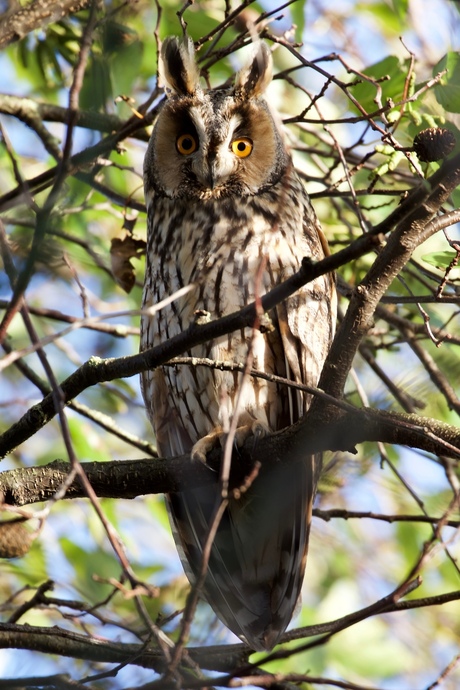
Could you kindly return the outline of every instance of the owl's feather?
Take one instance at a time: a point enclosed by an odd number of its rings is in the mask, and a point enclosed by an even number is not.
[[[190,47],[168,38],[162,49],[162,71],[170,90],[151,137],[144,168],[149,228],[144,305],[155,303],[187,284],[194,288],[152,317],[142,319],[142,348],[158,344],[188,327],[198,311],[210,312],[212,319],[236,311],[297,271],[304,256],[321,259],[327,248],[321,229],[263,95],[272,74],[269,48],[260,43],[250,64],[238,73],[234,88],[203,91],[199,86]],[[289,623],[302,587],[313,501],[322,458],[311,455],[288,465],[264,467],[246,493],[230,501],[213,542],[203,594],[223,622],[254,649],[272,649]],[[235,407],[241,384],[241,373],[183,365],[146,372],[142,378],[143,395],[155,432],[159,453],[165,457],[191,452],[206,435],[221,431],[225,421],[237,413],[239,425],[277,431],[298,420],[307,410],[311,399],[304,393],[254,377],[244,386],[238,413]],[[249,329],[223,336],[191,350],[189,355],[243,363],[252,347],[253,368],[315,386],[332,337],[335,318],[334,280],[329,275],[309,283],[269,314],[274,328],[263,333]],[[203,545],[218,497],[214,486],[169,495],[167,499],[175,540],[186,572],[192,583],[200,571]],[[247,155],[239,157],[238,142]]]
[[[195,60],[194,46],[190,37],[186,37],[183,41],[179,42],[174,39],[166,39],[162,45],[161,58],[159,65],[160,78],[163,84],[170,90],[179,95],[193,95],[199,87],[199,70]]]
[[[235,80],[235,93],[242,98],[252,98],[262,96],[271,81],[272,75],[272,59],[270,50],[266,44],[259,41],[254,44],[253,57],[244,68],[237,73]]]

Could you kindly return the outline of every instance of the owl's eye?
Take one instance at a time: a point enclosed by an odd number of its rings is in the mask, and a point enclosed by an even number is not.
[[[189,155],[194,152],[197,148],[197,142],[194,136],[190,134],[183,134],[178,137],[176,141],[176,146],[179,153],[183,155]]]
[[[234,154],[240,158],[244,158],[249,156],[253,149],[253,145],[252,141],[248,138],[241,137],[232,141],[231,148]]]

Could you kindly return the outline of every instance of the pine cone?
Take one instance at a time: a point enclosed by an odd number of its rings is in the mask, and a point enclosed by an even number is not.
[[[456,144],[456,139],[452,131],[445,128],[440,128],[434,127],[423,130],[416,135],[413,144],[413,149],[417,155],[420,161],[427,162],[435,161],[446,158],[452,151]]]
[[[24,519],[23,518],[2,522],[0,522],[0,558],[14,558],[24,556],[29,550],[33,540],[33,536],[23,524]]]

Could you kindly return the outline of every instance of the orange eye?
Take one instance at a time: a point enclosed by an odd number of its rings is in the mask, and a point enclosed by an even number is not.
[[[234,154],[240,158],[244,158],[249,156],[253,149],[253,145],[252,141],[248,138],[243,137],[234,140],[231,144],[231,148]]]
[[[197,142],[194,136],[190,134],[183,134],[178,137],[176,141],[176,146],[179,153],[183,155],[189,155],[194,152],[197,148]]]

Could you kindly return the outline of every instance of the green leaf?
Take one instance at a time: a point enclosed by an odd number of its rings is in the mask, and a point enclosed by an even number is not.
[[[409,3],[408,0],[392,0],[392,5],[396,14],[397,14],[400,19],[402,19],[406,17],[407,16]]]
[[[457,208],[460,207],[460,188],[457,188],[452,194],[452,200],[453,206]],[[460,138],[459,136],[459,140],[460,142]]]
[[[451,263],[454,258],[456,257],[456,253],[452,251],[442,251],[440,252],[436,252],[424,255],[421,257],[423,261],[438,268],[443,269],[447,269]]]
[[[2,561],[2,570],[7,570],[14,574],[20,583],[30,586],[38,586],[48,577],[46,564],[46,560],[43,545],[40,539],[36,539],[33,543],[30,551],[20,558],[14,560],[12,559],[6,562]]]
[[[290,6],[290,10],[293,23],[297,26],[296,35],[300,41],[302,40],[305,23],[305,7],[304,3],[295,2]]]
[[[129,96],[132,92],[133,85],[139,74],[142,61],[143,47],[141,41],[135,40],[122,46],[115,52],[111,61],[111,72],[114,96],[121,94]]]
[[[404,7],[408,4],[406,0],[393,0],[393,3],[385,2],[377,2],[373,3],[371,12],[374,19],[378,24],[381,34],[389,36],[400,35],[405,25],[407,25],[407,11]],[[355,4],[355,12],[362,15],[370,13],[369,4],[365,2]]]
[[[69,427],[75,452],[80,461],[93,460],[96,452],[98,461],[105,461],[110,459],[110,455],[105,451],[103,442],[101,443],[100,435],[97,430],[93,427],[85,420],[80,417],[73,418],[69,416]]]
[[[117,576],[119,572],[119,565],[114,556],[100,549],[91,551],[82,548],[66,537],[60,538],[60,545],[65,556],[74,569],[75,575],[75,582],[87,598],[96,600],[108,595],[111,590],[111,586],[99,581],[92,576],[96,575],[101,580],[108,580],[110,577]]]
[[[383,105],[389,98],[396,103],[402,99],[408,68],[408,61],[403,61],[395,56],[389,56],[362,71],[363,73],[377,83],[364,80],[357,84],[351,87],[353,95],[367,112],[371,112],[377,109],[376,99],[378,85],[382,91],[381,97]]]
[[[456,52],[449,52],[433,67],[433,76],[446,69],[448,70],[443,76],[438,84],[434,87],[434,91],[437,101],[447,112],[460,113],[460,53]]]
[[[105,56],[94,55],[85,75],[85,79],[83,85],[80,95],[80,106],[82,109],[95,110],[103,110],[108,100],[112,97],[113,91],[110,76],[110,71],[107,60]]]
[[[396,527],[396,531],[398,542],[400,555],[406,558],[407,567],[411,563],[415,562],[419,555],[420,550],[423,538],[429,538],[429,527],[425,526],[422,527],[413,523],[405,522],[399,522]]]

